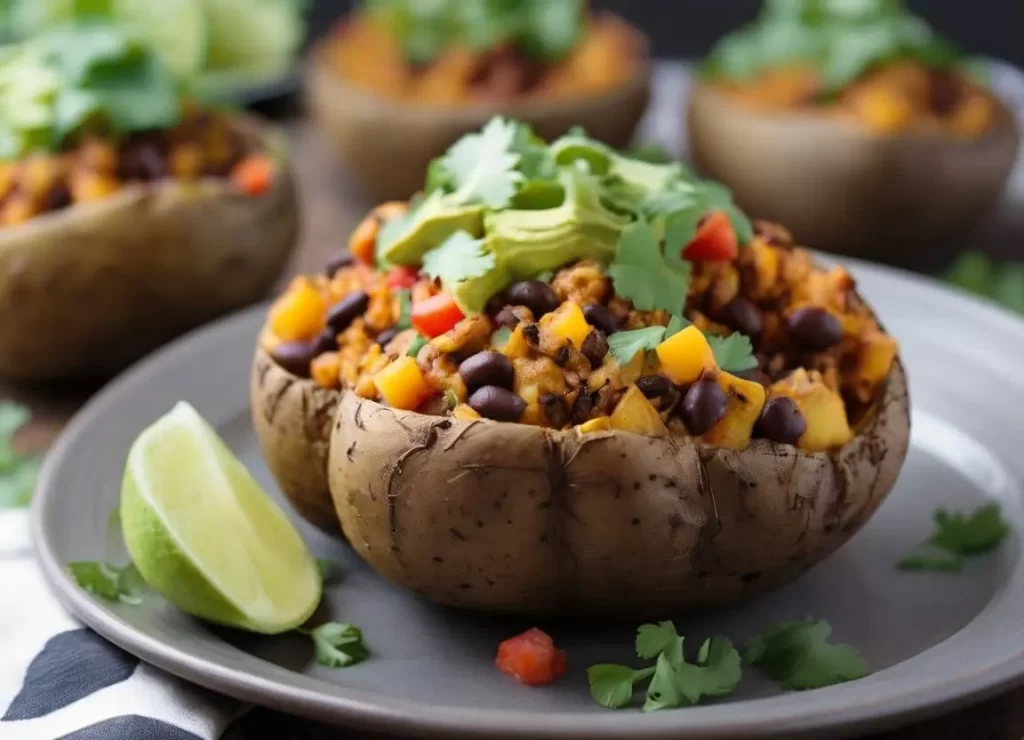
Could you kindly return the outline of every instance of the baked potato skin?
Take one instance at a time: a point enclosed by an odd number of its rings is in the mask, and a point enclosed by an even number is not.
[[[311,52],[305,73],[306,98],[319,131],[346,170],[374,202],[406,199],[423,187],[423,176],[432,159],[442,154],[462,135],[479,130],[495,114],[502,114],[530,124],[541,138],[550,142],[576,125],[582,125],[589,135],[620,149],[629,144],[649,102],[651,67],[647,59],[637,64],[637,73],[625,84],[603,93],[567,100],[524,100],[498,105],[482,104],[457,108],[430,108],[411,105],[370,94],[344,80],[324,61],[325,53],[322,47]]]
[[[23,225],[0,231],[0,311],[10,319],[0,323],[0,374],[16,379],[47,381],[76,376],[109,376],[176,335],[264,297],[284,269],[298,234],[298,208],[293,177],[283,158],[271,190],[257,199],[236,192],[227,180],[202,179],[192,183],[172,181],[130,186],[101,201],[81,204],[36,218]],[[256,123],[247,120],[245,126],[257,136]]]
[[[758,112],[738,103],[706,81],[694,85],[688,105],[689,151],[700,173],[730,187],[741,207],[766,219],[786,224],[799,241],[820,249],[925,270],[940,268],[961,247],[960,240],[999,200],[1014,165],[1020,139],[1011,113],[1001,104],[994,129],[976,141],[949,136],[914,134],[879,136],[850,123],[813,112]]]
[[[285,496],[303,518],[329,534],[338,536],[340,529],[328,486],[327,473],[328,445],[339,393],[319,386],[311,380],[298,377],[280,367],[262,348],[257,348],[252,365],[250,383],[250,405],[253,423],[265,461]]]
[[[880,401],[860,424],[858,437],[832,454],[814,454],[760,440],[741,453],[622,432],[575,433],[486,421],[467,422],[395,410],[343,392],[329,447],[329,482],[343,532],[356,551],[386,578],[444,604],[477,610],[512,613],[661,617],[679,610],[727,605],[771,591],[792,580],[838,548],[873,514],[895,483],[909,444],[909,406],[905,372],[897,361],[888,378]]]

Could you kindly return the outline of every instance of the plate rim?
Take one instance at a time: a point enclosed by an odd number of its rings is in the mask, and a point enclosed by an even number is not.
[[[74,584],[57,558],[46,531],[47,512],[60,501],[60,491],[50,484],[68,453],[97,417],[106,415],[119,397],[180,356],[201,355],[199,347],[220,344],[222,334],[252,330],[253,338],[269,303],[265,302],[230,315],[183,336],[140,361],[106,385],[75,414],[45,458],[30,516],[33,547],[44,575],[62,605],[101,636],[158,668],[214,691],[301,716],[354,727],[418,736],[491,738],[495,737],[594,738],[632,737],[648,740],[675,738],[753,738],[784,732],[792,736],[826,729],[845,734],[887,727],[949,711],[985,698],[1024,681],[1024,646],[985,669],[964,675],[942,676],[910,684],[906,690],[881,692],[870,702],[867,697],[852,706],[835,706],[833,701],[804,702],[799,714],[773,708],[794,703],[792,694],[687,709],[685,725],[676,711],[641,716],[638,712],[597,713],[577,711],[529,714],[521,710],[489,710],[433,705],[334,684],[331,694],[303,684],[320,680],[278,668],[305,680],[283,683],[186,652],[126,623]],[[1024,339],[1024,321],[1002,308],[908,271],[841,258],[855,275],[913,283],[915,288],[936,294]],[[834,700],[856,684],[843,684],[815,691],[815,698]],[[722,708],[740,705],[759,708],[727,719],[716,719]],[[957,633],[923,652],[938,650],[985,614],[994,600]],[[837,257],[819,255],[823,262],[834,262]],[[894,681],[907,687],[907,678]]]

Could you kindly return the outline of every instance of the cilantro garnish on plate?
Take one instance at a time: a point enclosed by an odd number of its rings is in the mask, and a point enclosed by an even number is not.
[[[369,649],[364,645],[362,632],[356,625],[346,622],[329,622],[308,631],[299,629],[300,633],[307,635],[313,640],[316,660],[320,664],[331,668],[347,667],[361,662],[369,657]]]
[[[0,405],[0,509],[25,507],[29,504],[41,464],[41,458],[22,456],[15,451],[12,444],[14,435],[31,417],[28,409],[18,404],[3,401]]]
[[[69,572],[79,586],[94,596],[131,605],[137,605],[141,603],[146,584],[138,570],[133,564],[121,567],[98,561],[80,561],[69,563],[67,567]]]
[[[932,536],[915,551],[899,561],[896,566],[902,570],[931,570],[943,572],[961,572],[965,557],[987,553],[995,549],[1011,531],[1009,524],[1002,518],[999,503],[993,503],[979,507],[969,514],[951,513],[940,507],[934,515],[936,529]]]
[[[786,690],[804,690],[824,687],[861,678],[869,673],[868,666],[857,650],[849,645],[828,643],[832,628],[825,620],[807,620],[799,621],[784,621],[773,624],[748,641],[744,649],[744,659],[761,670]]]
[[[649,711],[694,705],[706,698],[725,696],[731,693],[739,683],[742,673],[740,656],[729,640],[723,637],[713,637],[703,642],[694,661],[689,663],[684,656],[684,640],[677,632],[672,622],[665,621],[655,624],[645,624],[638,629],[635,646],[638,657],[649,660],[656,659],[656,665],[638,669],[616,664],[600,664],[589,667],[587,673],[590,695],[595,702],[607,708],[617,709],[627,707],[631,702],[637,685],[650,678],[642,711]]]

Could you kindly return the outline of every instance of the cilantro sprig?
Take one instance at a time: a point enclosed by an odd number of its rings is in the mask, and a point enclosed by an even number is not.
[[[505,0],[433,0],[429,3],[416,0],[367,0],[364,4],[368,10],[387,22],[391,31],[397,38],[410,62],[421,64],[429,63],[452,45],[464,44],[474,51],[485,51],[509,43],[529,56],[541,59],[560,59],[574,48],[582,36],[585,17],[583,4],[578,0],[518,0],[512,3]]]
[[[934,513],[935,531],[916,551],[899,560],[897,567],[902,570],[928,570],[957,573],[962,570],[965,558],[986,553],[995,549],[1012,530],[1003,518],[998,502],[981,506],[967,514],[957,512],[951,513],[941,508]]]
[[[618,332],[608,337],[609,350],[612,356],[620,366],[627,364],[639,353],[654,350],[659,344],[690,325],[689,321],[678,315],[673,315],[666,327],[654,326],[628,331]],[[725,372],[736,373],[751,369],[758,365],[750,339],[741,333],[734,333],[725,338],[704,332],[712,350],[718,367]]]
[[[348,667],[366,660],[370,653],[363,641],[363,635],[359,627],[350,622],[329,622],[310,630],[299,630],[300,633],[309,636],[314,644],[316,661],[322,665],[333,668]]]
[[[797,691],[819,688],[857,679],[870,673],[867,664],[856,649],[850,645],[829,643],[832,627],[826,621],[809,619],[800,621],[785,621],[774,623],[746,643],[743,656],[746,661],[760,669],[784,689]]]
[[[614,260],[608,269],[616,294],[630,300],[637,309],[643,311],[663,310],[673,315],[680,314],[683,310],[688,292],[691,268],[690,264],[684,261],[667,258],[657,234],[647,222],[636,222],[626,227],[620,237]]]
[[[827,96],[840,91],[876,64],[899,59],[911,59],[929,67],[943,68],[967,63],[953,44],[935,32],[923,19],[906,9],[900,0],[777,0],[766,3],[757,21],[726,36],[713,49],[704,67],[707,76],[742,81],[750,80],[765,69],[798,62],[812,65],[819,73],[822,95]]]
[[[983,253],[971,250],[961,254],[944,275],[946,281],[964,290],[994,301],[1015,312],[1024,314],[1024,262],[1006,262],[998,264],[991,260]]]
[[[428,252],[423,261],[422,271],[433,279],[439,279],[446,284],[452,284],[485,274],[496,266],[496,258],[493,253],[486,251],[484,239],[476,239],[466,232],[460,231],[450,236],[438,247]]]
[[[146,587],[145,581],[134,564],[120,567],[99,561],[76,561],[68,564],[67,569],[78,585],[89,593],[97,597],[130,605],[137,605],[141,603]]]
[[[600,664],[589,667],[587,673],[590,695],[595,702],[607,708],[615,709],[627,707],[631,703],[637,686],[650,678],[642,711],[648,711],[696,705],[703,699],[728,695],[737,687],[742,674],[740,656],[729,640],[723,637],[712,637],[703,642],[694,661],[689,663],[684,656],[684,638],[679,636],[672,622],[664,621],[656,624],[645,624],[638,629],[635,646],[638,657],[649,660],[656,659],[655,665],[638,669],[616,664]]]
[[[30,413],[25,406],[3,401],[0,405],[0,509],[25,507],[29,504],[41,464],[41,458],[21,455],[13,448],[13,439],[18,430],[30,419]]]

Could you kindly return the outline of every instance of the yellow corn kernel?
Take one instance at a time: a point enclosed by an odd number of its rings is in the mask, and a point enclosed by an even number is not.
[[[312,339],[322,331],[325,325],[327,306],[319,291],[307,279],[299,278],[292,283],[287,292],[276,301],[271,309],[269,317],[269,326],[272,333],[284,341],[300,341]]]
[[[608,431],[612,429],[610,418],[607,416],[600,416],[581,424],[576,427],[580,434],[584,434],[602,431]]]
[[[541,330],[551,334],[558,338],[560,344],[570,343],[574,347],[578,349],[582,347],[583,342],[591,330],[579,305],[574,302],[566,302],[550,313],[541,318],[540,323]]]
[[[634,385],[629,388],[618,403],[609,420],[610,426],[614,429],[626,431],[653,437],[667,436],[669,432],[658,412],[643,394],[638,387]]]
[[[320,355],[313,359],[311,366],[311,375],[313,380],[322,387],[327,388],[337,388],[339,384],[340,360],[339,356],[337,352],[328,352]]]
[[[169,161],[171,171],[176,178],[186,180],[197,178],[201,174],[203,163],[203,157],[201,149],[196,144],[181,144],[173,149],[170,154]]]
[[[661,363],[661,371],[676,384],[689,384],[695,382],[705,370],[717,367],[712,349],[703,333],[695,326],[690,326],[660,343],[656,348],[656,353]]]
[[[384,401],[391,407],[406,410],[414,410],[434,392],[413,357],[403,356],[376,373],[372,379]]]
[[[471,421],[480,420],[482,417],[476,411],[466,404],[460,403],[454,408],[452,415],[456,420],[463,421]]]
[[[911,103],[903,96],[888,87],[872,87],[861,91],[856,104],[857,113],[862,122],[872,131],[884,134],[894,133],[906,129],[912,121],[914,113]]]
[[[73,201],[77,203],[91,202],[101,200],[115,193],[120,187],[120,183],[115,177],[93,173],[76,173],[70,178],[69,185]]]

